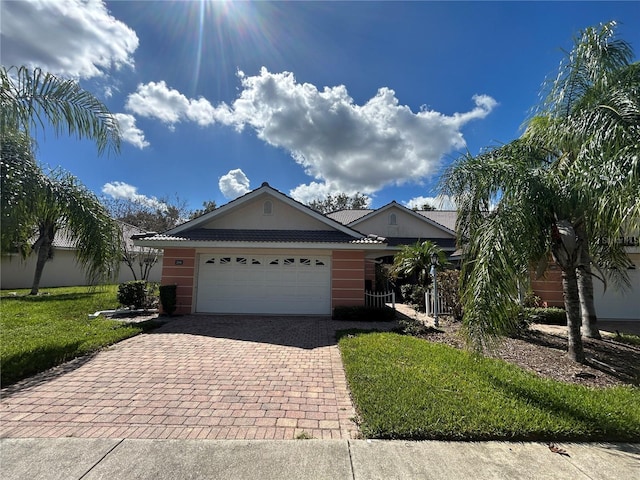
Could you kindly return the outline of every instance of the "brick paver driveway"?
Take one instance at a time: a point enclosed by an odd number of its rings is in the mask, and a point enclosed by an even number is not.
[[[4,389],[0,405],[0,437],[69,437],[255,439],[292,439],[303,432],[315,438],[330,439],[353,437],[358,430],[351,420],[354,414],[338,349],[334,336],[334,328],[349,328],[348,324],[335,322],[325,318],[296,317],[187,316],[173,320],[157,330],[129,339],[89,357],[79,359]]]

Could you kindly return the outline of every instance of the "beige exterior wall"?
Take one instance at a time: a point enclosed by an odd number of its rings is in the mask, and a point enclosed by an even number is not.
[[[208,224],[203,225],[204,228],[235,229],[294,230],[334,230],[330,226],[295,208],[269,195],[263,194],[247,204],[238,207],[227,214],[218,216]],[[269,200],[272,204],[272,214],[264,214],[264,203]]]
[[[441,229],[431,225],[427,222],[414,216],[400,208],[392,207],[389,208],[353,226],[357,231],[369,234],[375,234],[384,237],[391,237],[454,238],[454,235],[449,234]],[[390,225],[390,218],[391,214],[395,214],[396,218],[396,225]]]
[[[332,258],[332,309],[338,306],[353,306],[364,305],[365,256],[363,251],[334,251]]]
[[[84,270],[78,264],[73,250],[56,249],[53,259],[49,260],[45,266],[40,284],[41,288],[88,285]],[[36,255],[31,255],[24,262],[19,255],[3,255],[1,259],[0,274],[0,289],[12,289],[31,288],[36,264]],[[131,271],[123,262],[120,267],[119,277],[115,283],[122,283],[134,279]],[[159,282],[162,274],[162,256],[157,264],[152,268],[149,281]]]

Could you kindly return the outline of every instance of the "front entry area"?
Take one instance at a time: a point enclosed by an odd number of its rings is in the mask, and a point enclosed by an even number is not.
[[[196,309],[197,313],[279,314],[312,314],[329,315],[331,311],[331,256],[305,255],[255,255],[250,253],[242,254],[200,254],[198,261],[198,272]]]

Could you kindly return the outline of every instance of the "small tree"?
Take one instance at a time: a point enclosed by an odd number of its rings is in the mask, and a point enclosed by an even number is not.
[[[203,208],[194,210],[189,214],[189,218],[190,220],[196,218],[212,211],[216,209],[217,205],[215,201],[211,200],[209,201],[204,201],[202,204]]]
[[[368,208],[369,198],[365,195],[358,192],[351,196],[344,193],[340,193],[335,195],[329,195],[325,198],[321,200],[319,199],[309,202],[308,205],[312,209],[324,214],[347,209],[351,210]]]

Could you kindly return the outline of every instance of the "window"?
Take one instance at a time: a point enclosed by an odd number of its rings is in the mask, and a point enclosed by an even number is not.
[[[213,257],[205,262],[208,264],[215,264],[215,257]]]
[[[244,257],[236,257],[236,263],[244,265],[248,264],[247,263],[247,259]]]
[[[222,257],[219,262],[221,265],[225,264],[229,264],[231,262],[231,258],[229,257]]]
[[[311,260],[307,258],[300,258],[299,262],[301,265],[310,266],[311,266]]]
[[[263,214],[266,215],[272,215],[273,211],[273,205],[271,201],[269,200],[268,200],[264,202],[263,207]]]
[[[283,264],[284,265],[294,265],[295,263],[295,259],[293,258],[285,258]]]
[[[270,265],[279,265],[279,259],[275,259],[269,262]]]
[[[397,225],[397,218],[395,213],[391,213],[389,216],[389,225]]]
[[[323,266],[325,265],[323,261],[316,259],[315,261],[315,265],[318,266]]]
[[[254,259],[251,260],[251,264],[254,265],[259,265],[262,263],[259,260],[254,258]]]

